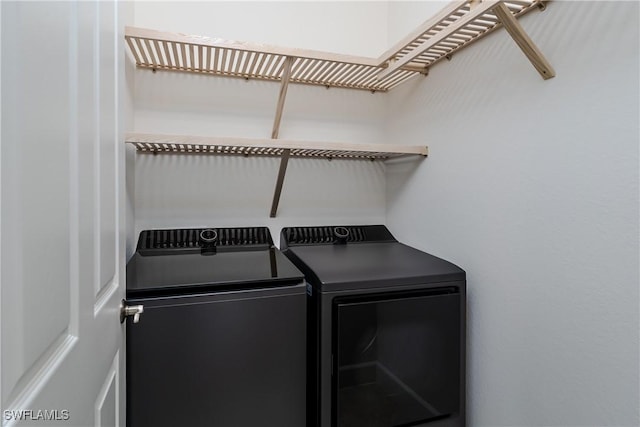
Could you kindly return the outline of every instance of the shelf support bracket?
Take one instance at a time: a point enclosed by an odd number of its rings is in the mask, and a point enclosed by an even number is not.
[[[521,25],[505,5],[501,1],[493,10],[496,15],[507,31],[536,69],[545,80],[555,77],[555,71],[551,65],[544,56],[525,31]]]
[[[283,65],[283,71],[281,81],[281,85],[271,137],[274,139],[278,138],[281,120],[288,87],[294,58],[287,56]],[[270,213],[270,217],[273,218],[276,216],[285,176],[288,163],[291,151],[290,149],[284,149],[281,155],[280,165]]]

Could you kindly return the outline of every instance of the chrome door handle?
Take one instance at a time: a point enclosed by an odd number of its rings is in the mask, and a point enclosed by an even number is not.
[[[136,305],[130,306],[126,305],[126,301],[122,300],[120,307],[120,322],[122,323],[125,321],[126,317],[133,316],[133,323],[138,323],[140,319],[140,315],[145,311],[143,305]]]

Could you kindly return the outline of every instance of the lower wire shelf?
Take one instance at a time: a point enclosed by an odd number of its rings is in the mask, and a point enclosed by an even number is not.
[[[360,160],[364,159],[381,160],[406,156],[428,156],[428,146],[412,146],[389,144],[367,144],[332,142],[286,140],[282,139],[225,137],[150,134],[142,133],[127,133],[125,137],[125,142],[134,145],[139,153],[160,154],[200,154],[246,156],[260,156],[281,157],[288,149],[290,157],[299,158],[349,159]]]
[[[428,156],[428,146],[410,146],[390,144],[366,144],[331,142],[300,141],[277,139],[175,135],[136,133],[127,133],[125,137],[125,142],[136,147],[137,152],[143,154],[187,154],[206,155],[276,157],[282,159],[276,183],[270,216],[275,218],[280,198],[287,164],[289,158],[355,160],[384,160],[409,156],[424,157]]]

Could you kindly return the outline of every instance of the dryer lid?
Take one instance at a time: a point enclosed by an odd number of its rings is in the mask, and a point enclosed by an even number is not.
[[[346,226],[347,229],[361,229],[361,239],[342,243],[333,238],[327,238],[328,233],[315,239],[313,230],[302,231],[297,227],[297,235],[309,236],[306,241],[293,238],[293,228],[285,228],[281,235],[281,243],[285,253],[305,274],[307,278],[315,287],[324,291],[366,288],[379,288],[406,285],[427,284],[465,280],[465,272],[454,264],[396,241],[384,226]],[[333,227],[309,227],[309,229],[328,228]]]

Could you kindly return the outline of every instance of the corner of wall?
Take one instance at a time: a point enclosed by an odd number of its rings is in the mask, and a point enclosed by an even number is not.
[[[135,149],[127,144],[125,146],[124,163],[125,185],[124,183],[125,217],[125,257],[127,261],[134,253],[136,244],[135,225]],[[126,46],[123,52],[122,60],[124,64],[123,79],[120,102],[122,110],[123,122],[123,130],[125,133],[134,129],[135,125],[134,104],[135,82],[134,76],[135,70],[135,65]],[[126,1],[121,3],[121,28],[128,26],[133,25],[134,21],[135,7],[135,2],[131,1]]]

